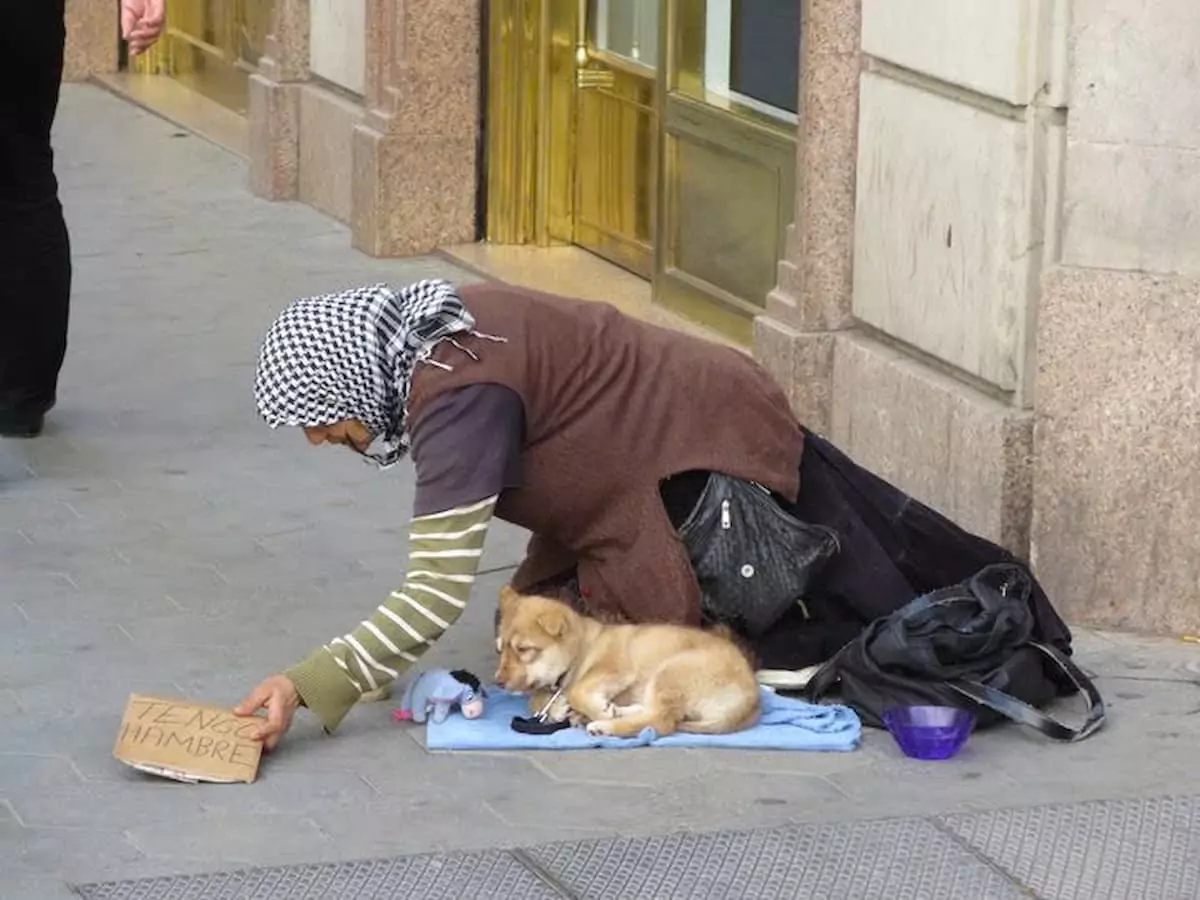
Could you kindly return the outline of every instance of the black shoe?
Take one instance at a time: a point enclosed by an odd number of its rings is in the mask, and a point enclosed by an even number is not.
[[[27,414],[19,414],[0,412],[0,438],[35,438],[43,432],[45,413]]]

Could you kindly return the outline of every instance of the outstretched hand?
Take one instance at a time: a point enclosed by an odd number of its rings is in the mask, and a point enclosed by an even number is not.
[[[160,37],[166,25],[166,0],[121,0],[121,27],[122,37],[128,42],[130,55],[137,56],[149,49]]]
[[[273,750],[291,726],[295,711],[300,706],[301,698],[293,682],[286,675],[278,674],[269,677],[259,684],[234,710],[235,714],[242,716],[253,715],[263,708],[267,713],[265,721],[250,738],[262,740],[265,750]]]

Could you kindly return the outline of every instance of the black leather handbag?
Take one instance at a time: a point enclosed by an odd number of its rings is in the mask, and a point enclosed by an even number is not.
[[[764,486],[718,473],[711,473],[693,509],[679,530],[702,591],[702,610],[707,620],[725,624],[749,638],[757,638],[771,628],[789,608],[802,601],[805,591],[820,568],[838,549],[838,537],[832,529],[803,522],[790,515]]]
[[[803,691],[814,702],[837,688],[842,702],[855,710],[865,724],[883,729],[882,713],[893,706],[930,705],[961,707],[976,713],[976,728],[1010,720],[1025,725],[1058,742],[1082,741],[1103,726],[1105,719],[1104,701],[1093,683],[1060,648],[1031,640],[1036,615],[1030,602],[1032,575],[1022,564],[1003,563],[989,566],[963,582],[919,597],[887,617],[876,620],[816,672]],[[1072,728],[1037,708],[1071,691],[1082,694],[1088,706],[1082,725]]]

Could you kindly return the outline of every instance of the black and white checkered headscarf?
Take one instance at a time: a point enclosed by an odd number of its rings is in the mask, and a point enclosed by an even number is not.
[[[384,450],[369,457],[385,467],[394,464],[407,452],[406,409],[413,371],[420,362],[443,365],[428,358],[438,343],[457,334],[474,333],[474,319],[450,284],[442,280],[424,280],[395,291],[385,284],[295,300],[285,308],[268,331],[260,353],[255,385],[256,402],[260,414],[270,426],[320,426],[356,418],[384,442]]]

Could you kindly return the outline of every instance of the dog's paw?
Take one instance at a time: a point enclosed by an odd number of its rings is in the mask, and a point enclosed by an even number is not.
[[[610,720],[598,720],[587,723],[586,730],[588,734],[594,736],[602,736],[611,735],[614,723]]]
[[[622,714],[622,707],[618,706],[610,701],[605,703],[601,708],[600,715],[596,718],[601,719],[611,719],[620,717]]]
[[[568,718],[569,724],[574,727],[579,727],[587,725],[589,721],[587,717],[581,713],[571,710],[569,713]]]

